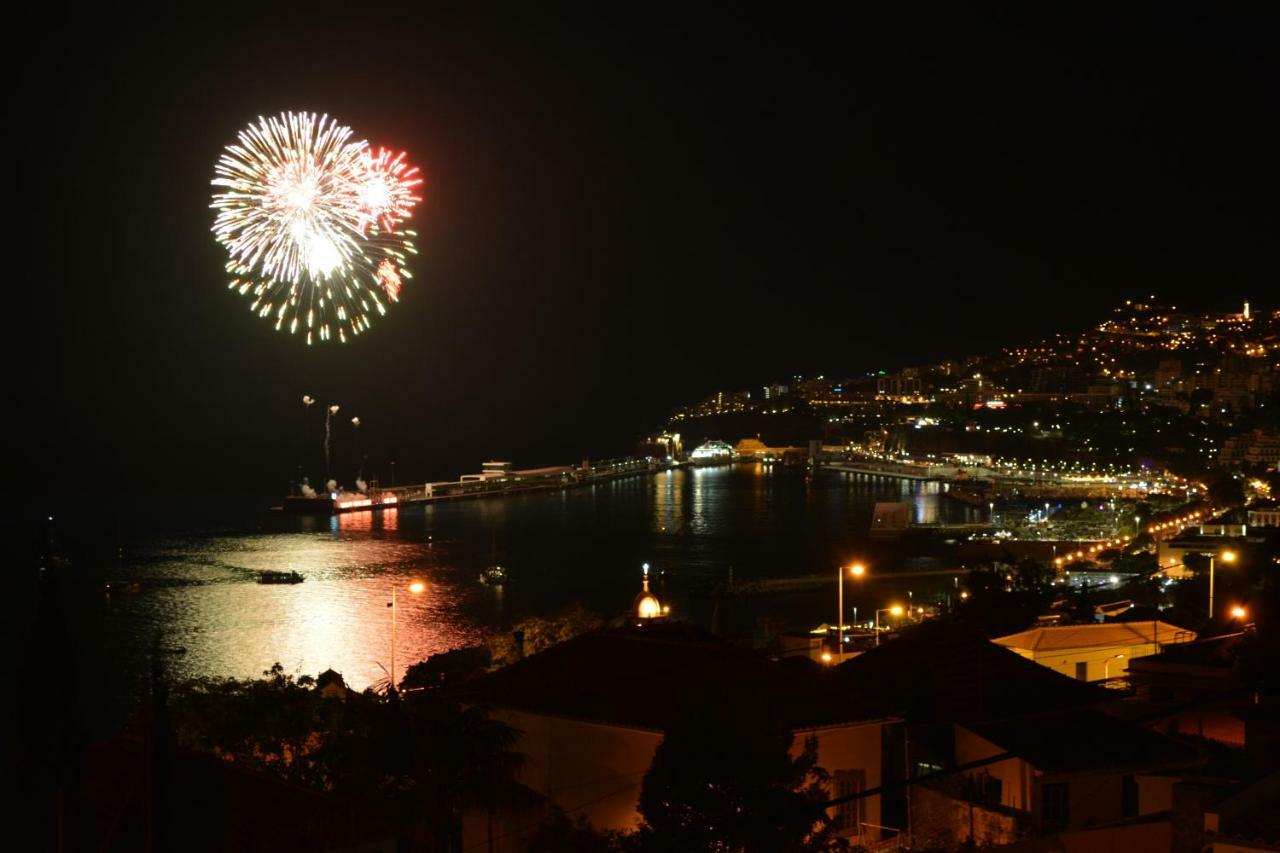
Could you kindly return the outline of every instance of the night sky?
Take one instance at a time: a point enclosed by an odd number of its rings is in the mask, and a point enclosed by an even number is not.
[[[361,435],[341,435],[344,458],[366,452],[376,473],[396,458],[400,481],[457,475],[494,456],[528,467],[631,452],[639,434],[661,425],[670,409],[722,388],[751,387],[794,374],[845,375],[971,353],[1093,323],[1125,296],[1154,292],[1180,304],[1276,303],[1277,20],[1218,6],[1179,4],[1121,18],[1036,10],[913,10],[894,19],[796,7],[758,18],[730,8],[697,20],[676,8],[602,20],[541,5],[516,17],[407,10],[381,4],[284,4],[270,17],[249,3],[163,19],[111,10],[28,12],[15,30],[33,57],[17,73],[25,122],[13,170],[33,235],[8,268],[9,288],[36,302],[19,331],[39,333],[22,363],[35,365],[34,403],[21,401],[33,434],[20,456],[37,462],[50,489],[88,480],[137,494],[179,490],[280,495],[303,454],[318,448],[318,423],[306,423],[301,395],[336,401],[366,424]],[[227,291],[208,206],[213,162],[245,123],[284,110],[326,111],[376,143],[405,149],[426,174],[425,200],[415,218],[422,250],[400,304],[353,343],[308,347],[249,314],[246,301]]]

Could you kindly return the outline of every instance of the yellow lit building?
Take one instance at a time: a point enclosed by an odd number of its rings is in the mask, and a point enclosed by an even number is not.
[[[1055,671],[1081,681],[1101,681],[1126,675],[1129,660],[1157,653],[1160,647],[1194,640],[1194,633],[1164,622],[1137,621],[1133,622],[1040,627],[995,639],[994,642]]]

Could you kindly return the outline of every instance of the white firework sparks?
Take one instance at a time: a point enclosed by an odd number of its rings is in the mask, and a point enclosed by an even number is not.
[[[408,255],[416,254],[409,231],[396,229],[419,200],[413,188],[422,182],[417,170],[384,150],[371,154],[365,141],[352,141],[352,130],[325,116],[305,113],[286,113],[268,119],[262,118],[239,134],[239,143],[229,146],[215,167],[213,208],[217,211],[212,231],[229,253],[230,288],[252,299],[250,310],[292,333],[305,332],[306,342],[340,340],[368,329],[373,315],[387,312],[383,299],[398,301],[401,284],[412,275],[404,267]]]

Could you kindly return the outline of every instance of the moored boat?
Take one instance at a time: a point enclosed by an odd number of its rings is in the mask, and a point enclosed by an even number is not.
[[[301,583],[305,578],[296,571],[283,572],[277,571],[264,571],[259,574],[258,583],[263,584],[292,584]]]

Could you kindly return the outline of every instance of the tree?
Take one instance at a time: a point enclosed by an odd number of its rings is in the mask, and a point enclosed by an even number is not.
[[[747,689],[719,689],[713,686],[689,701],[658,747],[642,785],[638,809],[645,820],[639,835],[645,849],[690,851],[739,851],[743,853],[828,850],[838,843],[833,837],[829,817],[820,806],[828,797],[826,772],[816,764],[816,739],[807,740],[798,755],[791,755],[793,736],[778,708]]]
[[[1236,507],[1244,504],[1245,498],[1243,486],[1240,480],[1230,475],[1223,475],[1211,482],[1208,488],[1208,496],[1214,505],[1221,507]]]
[[[603,625],[602,619],[579,604],[575,603],[552,618],[532,617],[516,623],[513,630],[523,633],[523,654],[527,656],[541,651]],[[490,638],[489,645],[494,666],[500,666],[515,662],[522,655],[510,634],[500,634]]]
[[[328,790],[357,798],[376,800],[401,822],[422,828],[436,849],[454,849],[460,836],[462,812],[468,807],[495,804],[510,790],[523,757],[515,749],[519,733],[475,708],[464,707],[424,693],[384,697],[367,692],[346,705],[356,710],[316,753],[315,760],[325,771]]]
[[[431,656],[410,666],[407,670],[399,686],[400,690],[433,689],[455,686],[485,672],[492,662],[492,654],[489,648],[481,646],[455,649]]]
[[[294,680],[277,664],[259,680],[197,680],[175,688],[171,709],[179,744],[187,748],[207,752],[275,777],[357,800],[376,803],[408,834],[420,837],[432,849],[455,849],[462,814],[468,806],[492,804],[511,792],[522,757],[514,748],[520,733],[473,708],[465,708],[429,692],[381,695],[369,690],[341,701],[322,698],[308,675]]]
[[[198,679],[176,686],[171,697],[172,716],[179,745],[189,749],[208,752],[293,782],[305,782],[310,773],[305,757],[310,748],[313,735],[320,727],[312,678],[305,675],[295,680],[277,662],[257,680],[219,679]]]
[[[526,850],[530,853],[628,853],[632,851],[640,852],[638,834],[595,830],[586,819],[580,816],[571,820],[561,809],[553,807],[551,812],[528,840]]]

